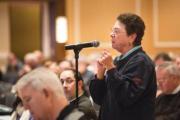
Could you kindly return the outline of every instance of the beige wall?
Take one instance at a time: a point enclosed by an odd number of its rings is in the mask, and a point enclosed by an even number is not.
[[[7,61],[7,56],[10,51],[14,52],[18,57],[23,58],[26,53],[28,52],[32,52],[33,50],[40,49],[41,47],[41,33],[40,14],[40,4],[37,2],[32,2],[26,3],[20,2],[14,3],[16,2],[0,2],[0,37],[0,67],[1,69],[3,65],[4,66]]]
[[[7,3],[2,3],[4,2],[0,3],[0,69],[5,62],[6,62],[6,58],[10,48],[10,40],[9,31],[10,33],[9,28],[9,24],[8,5]]]
[[[95,48],[83,49],[81,55],[87,56],[92,53],[100,52],[103,48],[107,48],[112,51],[113,55],[118,53],[111,49],[111,44],[109,34],[111,28],[115,21],[115,19],[120,13],[127,12],[131,12],[136,13],[141,15],[144,20],[146,25],[146,29],[145,34],[143,41],[143,46],[146,52],[153,57],[159,52],[163,51],[166,52],[180,53],[180,36],[178,28],[180,28],[179,17],[178,17],[178,12],[180,1],[176,0],[170,1],[172,0],[67,0],[67,14],[69,22],[69,40],[67,44],[81,42],[85,42],[97,39],[101,42],[101,46],[99,48]],[[72,51],[67,54],[73,55]],[[168,41],[167,43],[164,41]]]
[[[153,57],[158,53],[163,51],[164,52],[172,53],[176,54],[180,54],[180,37],[178,34],[174,34],[174,31],[179,32],[178,28],[180,27],[179,20],[180,19],[178,11],[179,7],[180,1],[176,0],[170,1],[172,0],[141,0],[142,2],[142,14],[141,14],[144,19],[146,23],[146,32],[144,38],[143,45],[145,50]]]
[[[179,32],[180,26],[179,8],[180,0],[115,0],[66,0],[66,14],[68,18],[68,23],[69,27],[68,29],[69,35],[67,44],[73,44],[79,42],[86,42],[94,40],[99,40],[101,43],[100,47],[96,48],[92,48],[84,49],[81,53],[82,56],[89,56],[93,53],[99,53],[105,48],[109,49],[114,55],[119,54],[111,48],[110,36],[109,35],[111,28],[114,23],[116,18],[120,13],[127,12],[131,12],[139,14],[145,20],[146,28],[145,35],[143,39],[143,46],[146,52],[153,57],[159,52],[163,51],[165,52],[180,53],[180,36]],[[40,31],[41,31],[40,24],[40,15],[41,13],[39,4],[16,6],[16,5],[8,7],[8,5],[4,2],[0,2],[0,37],[1,35],[0,44],[0,65],[5,61],[5,57],[12,47],[18,54],[22,57],[25,53],[34,49],[40,48],[40,38],[41,40]],[[67,55],[73,56],[73,52],[68,50]],[[30,10],[30,15],[26,16],[26,12]],[[9,22],[10,16],[14,20]],[[17,28],[21,29],[19,33],[16,29]],[[12,27],[10,30],[10,22]],[[11,46],[10,45],[10,37],[11,39]],[[24,9],[23,6],[27,6]]]
[[[40,8],[40,4],[38,1],[36,4],[36,2],[22,3],[18,2],[16,3],[12,3],[9,5],[10,9],[11,36],[11,50],[16,53],[16,55],[22,59],[26,53],[31,52],[35,50],[37,50],[41,48],[41,24],[40,17],[41,13]]]

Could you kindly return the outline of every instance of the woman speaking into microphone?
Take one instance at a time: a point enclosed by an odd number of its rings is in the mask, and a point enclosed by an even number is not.
[[[114,62],[111,55],[108,50],[104,50],[101,57],[97,61],[97,73],[95,79],[91,80],[90,87],[90,92],[94,102],[100,105],[100,110],[99,119],[102,120],[154,120],[154,108],[156,92],[157,87],[156,86],[156,81],[155,68],[152,61],[148,55],[143,51],[141,44],[142,38],[144,34],[145,26],[143,21],[140,17],[135,14],[130,13],[126,13],[118,16],[116,21],[113,27],[110,35],[111,37],[112,48],[118,51],[121,55],[116,57]]]

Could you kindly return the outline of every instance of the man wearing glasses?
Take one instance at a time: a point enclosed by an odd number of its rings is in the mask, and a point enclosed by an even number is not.
[[[75,74],[76,74],[75,70],[71,69],[67,69],[63,71],[62,71],[60,75],[60,80],[62,83],[64,90],[65,94],[71,105],[76,106],[77,102],[76,95],[76,83]],[[92,105],[90,100],[87,95],[86,91],[84,89],[84,85],[82,77],[80,73],[78,73],[78,98],[79,96],[78,101],[78,109],[86,114],[89,118],[90,119],[96,120],[97,118],[95,111]]]

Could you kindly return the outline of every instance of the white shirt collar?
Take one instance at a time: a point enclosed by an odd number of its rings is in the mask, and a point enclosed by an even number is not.
[[[180,90],[180,85],[176,87],[176,89],[171,93],[174,94],[175,94],[179,92]]]

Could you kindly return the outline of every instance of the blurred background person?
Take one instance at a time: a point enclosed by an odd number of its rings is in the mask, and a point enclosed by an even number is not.
[[[37,50],[36,50],[33,52],[37,58],[37,64],[42,65],[44,64],[45,58],[42,52],[43,51]]]
[[[52,62],[50,66],[48,68],[58,75],[60,74],[60,69],[57,63],[58,62]]]
[[[70,102],[70,104],[71,104],[75,106],[77,105],[77,102],[78,102],[78,108],[79,110],[84,112],[89,118],[90,119],[96,120],[97,118],[96,113],[89,98],[88,97],[88,96],[85,90],[84,91],[84,86],[83,79],[80,73],[78,75],[78,101],[77,101],[76,96],[76,78],[75,80],[76,71],[72,69],[67,69],[63,71],[62,71],[60,75],[60,80],[62,83],[64,90],[65,94],[67,98]]]
[[[7,60],[7,64],[5,70],[6,68],[6,70],[3,76],[3,81],[13,84],[15,84],[19,76],[18,75],[19,72],[23,66],[22,62],[17,58],[15,54],[11,52],[12,53],[9,53]]]
[[[61,71],[57,62],[56,61],[48,60],[49,61],[45,61],[44,66],[45,67],[49,69],[55,73],[59,76],[59,75]]]
[[[79,59],[79,68],[78,66],[79,71],[81,74],[83,79],[84,85],[84,87],[90,97],[89,87],[90,83],[90,79],[91,81],[93,79],[95,74],[91,71],[88,69],[89,64],[87,60],[88,59],[86,59],[82,57]]]
[[[59,64],[60,72],[64,71],[66,69],[70,69],[74,68],[73,62],[69,60],[63,59],[65,60],[60,61]]]
[[[14,101],[11,96],[11,94],[12,84],[7,82],[2,81],[2,79],[0,79],[0,104],[5,105],[9,107],[12,107],[13,103],[12,102]]]
[[[159,87],[162,92],[157,98],[156,101],[156,108],[155,110],[156,120],[180,120],[180,70],[177,66],[177,65],[172,62],[165,62],[158,66],[158,67],[156,71],[157,75],[157,80],[159,83]]]
[[[20,78],[21,77],[31,71],[32,69],[29,65],[25,64],[24,64],[22,68],[19,72],[18,74]]]
[[[27,53],[24,57],[24,64],[30,66],[32,70],[33,69],[34,69],[40,66],[39,61],[37,57],[34,53]]]
[[[154,62],[156,66],[157,67],[165,62],[170,61],[172,61],[173,60],[168,53],[162,52],[160,53],[159,53],[155,56],[154,61]],[[161,93],[162,92],[159,88],[159,84],[157,81],[157,91],[156,96],[159,96]]]
[[[167,61],[172,61],[173,60],[168,53],[162,52],[160,53],[159,53],[155,56],[154,61],[155,65],[157,66]]]

